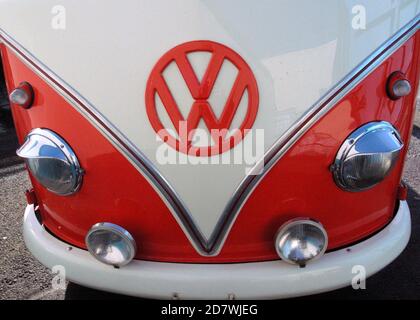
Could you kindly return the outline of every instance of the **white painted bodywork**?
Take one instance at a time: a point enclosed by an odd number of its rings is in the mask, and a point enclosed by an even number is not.
[[[358,266],[364,266],[367,277],[380,270],[396,258],[406,246],[410,237],[411,227],[410,212],[406,202],[402,201],[395,217],[389,225],[372,237],[351,247],[326,254],[318,260],[310,263],[304,268],[281,261],[235,264],[194,264],[164,263],[134,260],[128,265],[118,269],[103,264],[91,256],[87,251],[76,248],[68,251],[69,245],[55,238],[41,226],[36,218],[32,204],[26,208],[24,223],[24,237],[27,247],[38,260],[49,268],[58,265],[64,266],[68,280],[94,288],[118,293],[151,298],[171,298],[175,294],[182,299],[226,299],[233,294],[236,299],[272,299],[314,294],[351,285],[354,277],[361,272]]]
[[[105,1],[101,0],[79,1],[61,1],[66,13],[66,26],[65,30],[52,28],[55,0],[26,0],[14,1],[0,0],[0,27],[86,99],[128,139],[152,161],[183,201],[203,235],[208,239],[227,203],[245,176],[247,164],[229,165],[160,165],[156,158],[156,150],[161,144],[150,124],[146,113],[144,99],[146,83],[152,68],[161,56],[176,45],[193,40],[211,40],[225,44],[241,55],[251,67],[257,80],[260,93],[259,111],[253,129],[264,128],[265,151],[323,95],[367,56],[420,12],[420,0],[364,0],[350,1],[322,0],[316,1],[195,0]],[[217,85],[211,99],[213,107],[221,106],[230,88],[229,70],[225,68],[226,78]],[[366,30],[354,30],[351,25],[354,14],[351,9],[356,5],[365,5],[367,22]],[[170,81],[187,113],[190,98],[181,79],[176,80],[176,68]],[[200,56],[196,62],[197,72],[205,66],[205,59]]]

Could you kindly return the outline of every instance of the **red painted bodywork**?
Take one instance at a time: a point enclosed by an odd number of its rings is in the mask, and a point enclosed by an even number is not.
[[[200,262],[204,263],[257,261],[278,259],[273,246],[273,238],[278,227],[287,220],[296,217],[309,217],[320,221],[325,227],[329,236],[329,251],[355,242],[383,228],[393,216],[405,157],[412,128],[416,90],[406,97],[395,101],[388,98],[386,91],[387,77],[395,71],[402,71],[411,82],[413,88],[417,88],[420,69],[420,32],[413,37],[377,68],[310,129],[303,136],[268,173],[244,205],[219,255],[215,257],[202,257],[194,249],[164,203],[145,179],[91,124],[9,50],[2,46],[2,54],[9,91],[23,81],[28,81],[34,87],[35,95],[34,106],[27,110],[13,105],[12,110],[20,142],[32,128],[41,127],[48,128],[60,134],[72,147],[86,173],[80,192],[68,197],[61,197],[49,192],[32,179],[44,224],[56,236],[76,246],[85,248],[84,241],[85,234],[94,223],[105,221],[115,223],[127,229],[134,237],[139,247],[137,259],[179,262]],[[354,130],[364,124],[376,120],[389,121],[398,129],[405,144],[402,155],[392,173],[382,182],[370,190],[357,193],[345,192],[335,185],[329,168],[343,140]]]

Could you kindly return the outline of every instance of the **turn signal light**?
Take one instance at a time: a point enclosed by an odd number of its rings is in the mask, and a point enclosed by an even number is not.
[[[9,96],[9,100],[13,103],[21,106],[26,109],[30,108],[33,102],[34,98],[34,92],[31,85],[27,82],[23,82],[19,84],[19,86],[12,91]]]
[[[411,84],[402,72],[397,71],[391,74],[387,82],[387,91],[388,95],[392,100],[396,100],[405,96],[409,95],[411,92]]]

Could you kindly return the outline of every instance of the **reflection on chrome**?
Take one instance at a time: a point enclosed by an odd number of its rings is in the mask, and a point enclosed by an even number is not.
[[[403,143],[397,130],[388,122],[381,121],[368,123],[355,131],[347,138],[340,148],[336,156],[334,163],[331,168],[335,181],[340,188],[349,191],[361,191],[371,188],[383,180],[390,172],[394,166],[398,158],[403,147]]]
[[[59,136],[50,130],[37,128],[31,131],[26,138],[24,143],[17,151],[17,155],[25,159],[29,169],[32,174],[37,180],[41,184],[50,191],[59,195],[69,195],[74,193],[79,190],[82,181],[83,171],[75,154],[68,144]]]

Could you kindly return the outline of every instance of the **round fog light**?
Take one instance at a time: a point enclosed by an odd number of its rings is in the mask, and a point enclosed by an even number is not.
[[[96,223],[89,231],[86,236],[85,241],[89,252],[98,260],[106,264],[116,266],[123,266],[129,263],[134,258],[136,251],[136,244],[131,234],[120,226],[110,223]]]
[[[306,265],[309,261],[313,261],[323,255],[328,245],[328,239],[326,231],[321,224],[311,220],[305,219],[294,219],[282,225],[277,233],[275,241],[275,247],[278,254],[281,259],[286,262],[298,265],[302,267]]]

